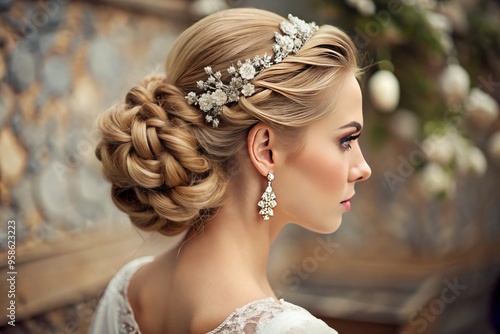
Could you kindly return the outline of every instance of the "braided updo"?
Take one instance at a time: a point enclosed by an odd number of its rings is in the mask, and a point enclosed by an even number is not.
[[[165,82],[165,78],[161,76],[148,76],[128,92],[124,104],[114,106],[99,118],[97,123],[102,135],[101,140],[96,149],[97,158],[102,161],[104,174],[112,184],[112,197],[118,208],[127,213],[135,225],[145,230],[155,230],[167,235],[174,235],[188,228],[190,224],[199,222],[202,217],[220,204],[225,188],[225,180],[216,164],[205,155],[197,140],[190,130],[196,124],[203,125],[203,119],[198,112],[185,107],[185,100],[178,88]]]
[[[267,53],[272,54],[274,34],[283,18],[277,15],[257,9],[231,9],[207,17],[186,30],[177,40],[167,58],[167,75],[152,75],[145,78],[128,92],[124,102],[110,108],[97,119],[97,127],[101,135],[95,154],[102,163],[105,176],[112,183],[112,198],[118,208],[128,214],[135,225],[143,230],[157,231],[166,235],[175,235],[194,226],[200,228],[212,217],[223,202],[226,189],[232,175],[235,154],[245,148],[246,137],[251,127],[259,122],[263,122],[274,128],[289,144],[298,141],[301,128],[330,112],[318,107],[322,92],[336,82],[345,69],[357,69],[354,43],[341,31],[331,26],[324,26],[294,55],[260,73],[252,82],[257,92],[251,97],[241,97],[239,102],[224,107],[218,129],[205,123],[203,112],[196,107],[188,104],[185,98],[187,92],[197,90],[196,81],[205,79],[204,67],[210,65],[217,71],[224,72],[231,63]]]

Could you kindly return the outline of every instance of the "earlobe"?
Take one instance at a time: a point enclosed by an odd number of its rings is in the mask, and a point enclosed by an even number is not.
[[[258,123],[250,130],[247,136],[247,145],[249,157],[253,164],[260,174],[267,177],[268,172],[272,172],[274,166],[273,153],[272,149],[275,141],[273,129],[262,123]]]

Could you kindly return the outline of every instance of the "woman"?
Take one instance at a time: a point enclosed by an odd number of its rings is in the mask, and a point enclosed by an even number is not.
[[[90,332],[101,333],[132,332],[157,333],[337,333],[302,308],[276,298],[266,276],[266,270],[270,245],[285,224],[292,222],[318,233],[331,233],[338,229],[343,213],[349,211],[356,182],[367,179],[371,172],[363,157],[357,141],[363,123],[361,93],[356,77],[357,71],[355,46],[345,34],[332,26],[318,27],[291,16],[287,20],[269,12],[253,9],[231,9],[207,17],[186,30],[177,40],[167,58],[165,75],[150,76],[128,92],[124,103],[111,108],[97,121],[102,136],[96,151],[106,176],[112,184],[112,196],[117,206],[129,215],[133,223],[141,229],[159,232],[169,236],[187,231],[184,239],[176,249],[161,256],[138,259],[125,266],[110,283],[94,317]]]

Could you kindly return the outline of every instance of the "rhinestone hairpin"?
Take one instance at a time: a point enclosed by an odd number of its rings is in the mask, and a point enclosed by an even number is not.
[[[226,70],[231,77],[230,83],[224,83],[221,79],[223,74],[219,71],[213,72],[211,65],[203,68],[208,77],[206,81],[201,80],[197,82],[197,88],[205,92],[199,95],[195,92],[189,92],[186,96],[188,103],[192,105],[197,105],[205,114],[205,121],[212,124],[213,127],[218,127],[219,123],[219,116],[225,104],[227,104],[238,101],[241,95],[247,97],[252,96],[255,92],[255,86],[249,82],[263,70],[281,62],[289,55],[296,54],[304,44],[319,28],[314,22],[308,23],[296,17],[289,14],[288,21],[281,22],[279,26],[282,34],[275,32],[275,43],[273,46],[274,58],[266,54],[242,61],[237,61],[236,66],[232,65]]]

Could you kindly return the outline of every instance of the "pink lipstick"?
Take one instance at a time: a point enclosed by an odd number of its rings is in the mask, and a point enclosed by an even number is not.
[[[350,199],[348,200],[342,201],[340,204],[344,207],[346,211],[350,211],[351,207],[351,204]]]

